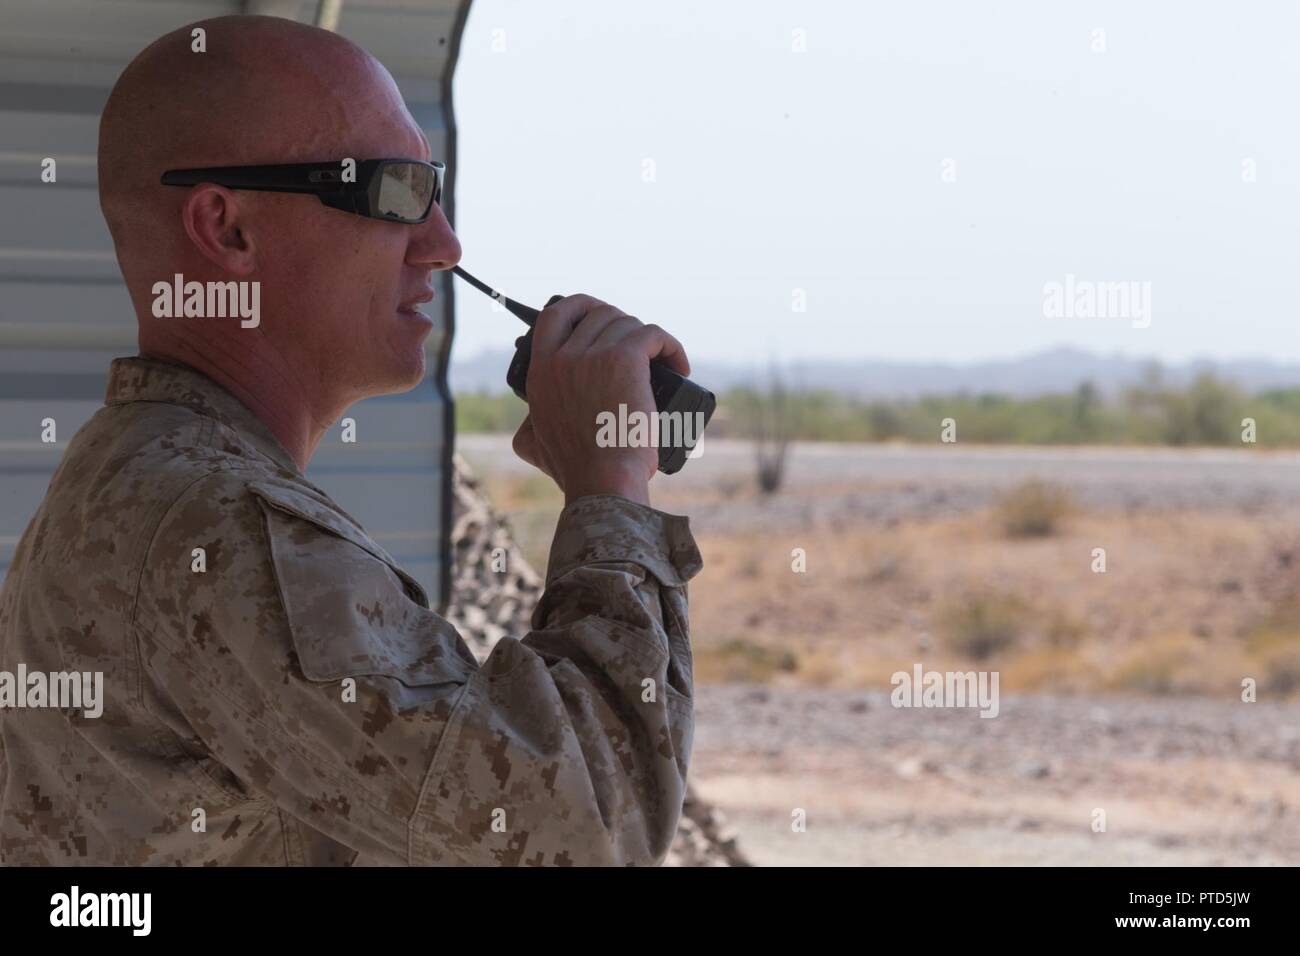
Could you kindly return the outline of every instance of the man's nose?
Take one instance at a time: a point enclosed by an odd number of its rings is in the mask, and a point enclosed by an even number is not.
[[[448,270],[459,263],[462,253],[461,245],[445,216],[440,206],[435,205],[424,223],[412,226],[414,232],[408,252],[407,261],[413,264],[436,270]]]

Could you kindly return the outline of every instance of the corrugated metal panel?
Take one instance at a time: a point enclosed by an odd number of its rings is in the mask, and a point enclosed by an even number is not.
[[[239,0],[4,0],[0,28],[0,336],[0,575],[7,569],[19,537],[37,507],[67,441],[102,404],[107,366],[113,357],[136,352],[135,319],[98,206],[95,162],[98,118],[111,86],[127,63],[153,39],[190,21],[245,11]],[[323,440],[308,476],[331,493],[422,583],[436,607],[448,600],[453,420],[446,374],[453,324],[451,277],[441,274],[428,349],[430,378],[412,393],[363,401],[344,414],[357,422],[358,443],[344,445],[337,430]],[[454,223],[455,144],[449,82],[470,0],[344,0],[337,31],[361,44],[389,67],[437,156],[450,163],[443,206]],[[58,161],[58,183],[40,182],[41,160],[49,155]],[[58,444],[40,442],[40,421],[49,416],[57,421]],[[310,22],[318,6],[314,0],[289,1],[299,20]]]

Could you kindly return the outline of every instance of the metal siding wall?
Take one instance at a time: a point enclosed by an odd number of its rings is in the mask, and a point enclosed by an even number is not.
[[[7,569],[18,540],[39,503],[67,441],[102,404],[107,366],[113,357],[135,353],[135,319],[97,203],[95,163],[98,117],[113,82],[130,59],[156,37],[188,22],[242,11],[238,0],[5,0],[0,26],[0,575]],[[447,602],[452,428],[446,371],[453,317],[449,276],[439,276],[436,326],[427,346],[430,377],[412,393],[365,401],[344,413],[357,421],[357,444],[343,444],[336,429],[323,442],[308,472],[423,584],[435,608]],[[454,160],[450,75],[469,0],[345,0],[338,31],[368,49],[391,70],[438,158]],[[48,155],[58,161],[58,183],[40,182],[40,161]],[[48,416],[57,420],[58,444],[40,443],[40,421]],[[298,20],[310,21],[317,5],[313,0],[297,4]],[[444,203],[450,219],[455,174],[447,182]]]

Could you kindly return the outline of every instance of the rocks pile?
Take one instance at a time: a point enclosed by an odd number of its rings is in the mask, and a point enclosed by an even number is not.
[[[510,634],[520,637],[529,630],[529,617],[545,583],[540,574],[529,565],[515,543],[507,521],[495,513],[464,460],[458,454],[454,460],[452,533],[452,588],[447,615],[478,659],[482,661],[501,637]],[[749,866],[718,811],[702,801],[688,788],[680,825],[665,866]]]

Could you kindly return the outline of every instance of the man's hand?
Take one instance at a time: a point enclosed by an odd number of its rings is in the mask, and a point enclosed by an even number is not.
[[[598,299],[582,294],[569,296],[542,310],[535,323],[527,386],[529,412],[514,438],[513,448],[520,457],[549,474],[565,493],[567,503],[588,494],[615,494],[649,505],[648,482],[658,467],[658,448],[597,447],[597,414],[605,411],[617,415],[621,403],[629,412],[657,413],[650,386],[649,362],[656,358],[685,376],[691,372],[682,344],[656,325],[647,325]]]

